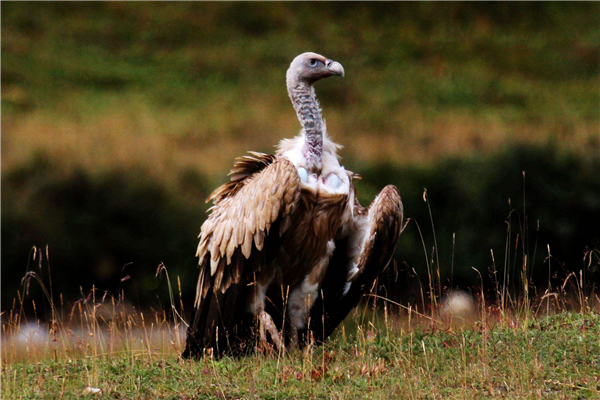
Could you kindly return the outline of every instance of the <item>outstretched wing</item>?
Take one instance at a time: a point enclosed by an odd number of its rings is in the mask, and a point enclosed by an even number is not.
[[[202,226],[197,253],[200,267],[193,320],[188,333],[188,341],[185,355],[200,355],[203,348],[210,347],[220,352],[227,346],[228,336],[239,322],[248,319],[248,304],[251,293],[250,285],[270,280],[274,271],[270,270],[271,261],[276,256],[282,237],[290,225],[292,215],[300,198],[300,179],[294,165],[285,158],[251,152],[251,156],[239,157],[230,173],[231,180],[214,191],[206,201],[214,200],[214,204],[207,219]],[[221,350],[217,345],[221,339]]]
[[[314,338],[318,341],[326,339],[358,303],[363,294],[371,289],[376,278],[388,265],[392,257],[397,240],[403,224],[403,207],[399,191],[395,186],[390,185],[385,187],[367,209],[363,208],[356,201],[354,221],[347,236],[336,242],[336,249],[331,261],[318,298],[311,311],[311,330]]]

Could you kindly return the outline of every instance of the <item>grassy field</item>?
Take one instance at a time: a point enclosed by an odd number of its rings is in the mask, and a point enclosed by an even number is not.
[[[100,389],[105,398],[125,399],[138,398],[171,399],[235,399],[240,398],[297,399],[402,398],[409,399],[492,398],[529,399],[533,398],[574,399],[600,398],[600,315],[594,312],[558,314],[541,318],[505,316],[496,309],[488,309],[471,324],[464,325],[438,321],[433,322],[414,313],[395,317],[370,318],[359,312],[324,346],[313,346],[287,354],[256,354],[243,358],[193,361],[180,359],[182,325],[165,320],[163,315],[153,319],[139,314],[122,316],[102,329],[89,314],[80,331],[60,330],[50,334],[44,339],[20,348],[24,353],[18,354],[12,333],[4,328],[2,352],[2,399],[66,399],[97,396],[89,391]]]
[[[4,399],[60,399],[104,397],[118,399],[229,399],[252,398],[277,399],[348,399],[353,398],[386,399],[544,398],[557,399],[600,399],[600,299],[596,293],[587,294],[580,277],[571,274],[560,286],[535,296],[526,290],[515,297],[500,281],[496,288],[500,301],[489,302],[482,287],[478,293],[456,292],[439,297],[435,287],[435,278],[422,288],[422,302],[404,305],[370,293],[323,345],[310,344],[303,350],[291,350],[286,353],[251,351],[245,357],[214,359],[208,355],[200,360],[181,359],[187,326],[179,279],[176,296],[167,270],[163,270],[169,290],[171,307],[162,311],[142,310],[131,305],[124,289],[116,294],[94,290],[71,306],[64,307],[61,295],[53,296],[52,283],[47,287],[36,272],[29,272],[23,288],[39,286],[46,295],[46,302],[33,304],[36,320],[24,313],[28,296],[20,294],[12,309],[2,314],[1,379],[0,396]],[[45,309],[51,316],[46,323],[36,319]]]
[[[171,183],[185,168],[199,169],[218,182],[231,165],[231,160],[248,150],[270,151],[280,139],[294,135],[299,129],[284,87],[284,74],[293,56],[311,49],[342,62],[347,72],[347,79],[321,82],[318,89],[332,137],[346,147],[342,154],[349,166],[371,164],[411,165],[429,163],[454,155],[469,155],[524,143],[540,145],[559,144],[562,149],[590,155],[599,153],[599,65],[598,4],[502,5],[353,4],[349,9],[332,4],[163,4],[157,5],[128,3],[60,5],[6,3],[2,5],[3,34],[2,39],[2,172],[26,162],[43,151],[70,167],[81,166],[94,172],[141,165],[156,178]]]

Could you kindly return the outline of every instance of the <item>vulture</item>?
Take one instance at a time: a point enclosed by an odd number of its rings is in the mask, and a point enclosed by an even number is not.
[[[259,345],[280,350],[302,346],[310,341],[320,343],[326,339],[358,303],[363,294],[371,289],[378,275],[390,262],[403,222],[403,206],[398,189],[391,185],[385,187],[367,208],[359,204],[353,181],[360,177],[341,166],[337,154],[340,147],[329,139],[313,85],[322,78],[345,75],[341,64],[309,51],[297,56],[291,63],[286,75],[287,90],[302,128],[297,137],[280,141],[275,155],[252,152],[236,159],[228,182],[216,189],[206,200],[214,203],[206,220],[202,225],[197,253],[200,268],[193,314],[188,329],[184,357],[194,357],[244,354]]]

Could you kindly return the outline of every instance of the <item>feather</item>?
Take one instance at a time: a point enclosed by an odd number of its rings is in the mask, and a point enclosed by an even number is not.
[[[237,251],[233,259],[232,268],[232,274],[236,283],[239,282],[240,279],[242,275],[244,264],[244,260],[242,256],[239,251]]]
[[[244,241],[242,244],[242,252],[245,258],[249,260],[250,256],[252,248],[252,243],[253,235],[251,230],[246,228],[246,232],[245,236]]]
[[[289,215],[285,215],[282,219],[280,225],[279,235],[282,236],[289,228],[291,224],[291,218]]]
[[[264,231],[260,230],[259,230],[255,232],[254,236],[254,240],[255,246],[258,251],[261,251],[263,248],[265,235],[264,237]]]
[[[215,291],[219,290],[219,289],[223,292],[223,294],[226,289],[226,287],[222,285],[223,279],[224,277],[226,260],[224,259],[220,259],[218,263],[217,269],[215,275],[213,287]]]
[[[275,202],[271,205],[270,220],[268,221],[272,222],[276,220],[279,215],[280,211],[280,204],[279,202]]]
[[[253,235],[256,230],[257,222],[256,220],[260,218],[259,217],[253,213],[251,211],[251,207],[247,207],[250,209],[245,210],[245,214],[248,216],[244,219],[245,227],[246,231]]]
[[[221,239],[219,252],[220,252],[221,257],[225,256],[227,247],[231,241],[232,231],[233,230],[230,224],[226,222],[222,224],[224,227]],[[230,255],[228,258],[228,265],[230,262]]]
[[[211,276],[214,276],[217,270],[218,265],[219,263],[219,259],[217,255],[216,259],[213,255],[210,260],[210,266]]]
[[[239,242],[238,242],[232,238],[228,243],[226,250],[226,256],[228,265],[229,264],[231,264],[233,255],[239,245]]]
[[[272,185],[271,190],[271,195],[275,195],[279,189],[280,186],[279,183],[276,182]]]

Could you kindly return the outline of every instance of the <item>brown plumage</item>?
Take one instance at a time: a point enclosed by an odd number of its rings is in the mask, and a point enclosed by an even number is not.
[[[274,344],[281,349],[287,343],[294,345],[308,330],[318,339],[325,339],[357,303],[364,292],[370,288],[378,273],[389,263],[402,223],[403,211],[399,193],[393,185],[386,187],[368,209],[358,203],[352,181],[356,175],[340,166],[336,152],[339,147],[328,139],[313,85],[317,80],[334,75],[344,76],[344,69],[340,64],[314,53],[304,53],[293,60],[286,76],[288,92],[303,129],[297,138],[283,140],[275,156],[255,153],[237,159],[230,173],[230,181],[215,190],[206,201],[214,201],[208,218],[202,226],[198,251],[200,269],[194,313],[189,329],[185,356],[201,356],[208,348],[212,354],[234,353],[246,350],[258,326],[263,342],[268,331]],[[279,334],[282,330],[287,334],[282,338]]]
[[[397,239],[403,229],[403,206],[398,189],[394,186],[388,185],[379,194],[368,208],[363,208],[356,200],[355,205],[354,229],[346,236],[341,238],[337,241],[338,246],[330,262],[327,273],[322,283],[318,298],[311,310],[311,317],[312,325],[310,329],[314,340],[320,342],[326,339],[358,303],[363,295],[372,290],[377,277],[388,265],[392,257]],[[349,272],[349,259],[354,259],[355,263]]]
[[[265,238],[270,232],[271,225],[280,219],[285,221],[279,224],[279,235],[282,236],[290,225],[289,220],[297,206],[301,190],[299,177],[293,164],[284,158],[252,152],[252,156],[239,157],[230,173],[231,181],[221,186],[207,198],[216,204],[210,209],[211,214],[202,227],[197,254],[201,268],[196,297],[195,307],[199,306],[202,300],[207,294],[210,287],[215,291],[219,290],[224,293],[232,283],[239,283],[243,268],[243,259],[249,259],[253,249],[262,253]]]

